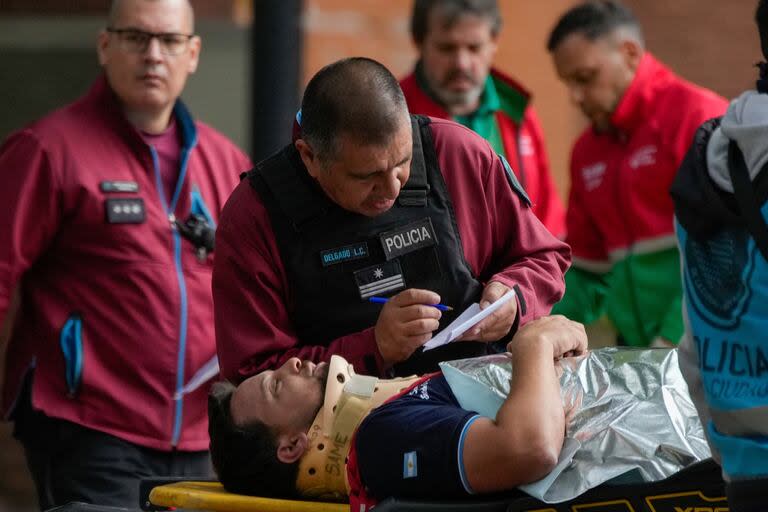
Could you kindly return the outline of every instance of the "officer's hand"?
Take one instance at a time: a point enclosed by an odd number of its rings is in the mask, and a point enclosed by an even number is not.
[[[517,300],[513,297],[493,313],[462,335],[459,340],[491,342],[496,341],[508,334],[515,320],[517,312]],[[496,281],[493,281],[487,284],[483,291],[480,303],[481,309],[484,309],[510,291],[510,288]]]
[[[392,364],[406,360],[416,349],[431,339],[433,331],[438,328],[441,311],[427,304],[437,304],[441,301],[439,295],[428,290],[418,289],[407,289],[392,297],[383,307],[375,327],[375,337],[378,348],[385,362]]]
[[[546,348],[552,351],[552,358],[557,359],[564,357],[582,355],[587,351],[587,338],[584,327],[581,323],[572,321],[561,315],[554,315],[536,319],[521,327],[507,346],[507,350],[511,352],[518,350],[524,350],[528,347]]]

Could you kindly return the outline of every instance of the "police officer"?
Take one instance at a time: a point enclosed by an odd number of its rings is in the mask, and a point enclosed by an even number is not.
[[[216,239],[217,253],[213,282],[218,351],[224,376],[234,381],[279,365],[292,356],[320,362],[337,353],[365,372],[373,375],[423,373],[434,369],[440,360],[483,354],[528,321],[546,313],[563,292],[563,275],[568,262],[568,247],[553,237],[531,212],[530,203],[508,165],[481,137],[451,121],[410,117],[398,82],[384,66],[368,58],[351,58],[326,66],[309,82],[302,103],[299,138],[257,166],[233,193],[223,212]],[[461,342],[424,352],[421,346],[474,301],[485,307],[513,289],[516,296],[465,334]],[[391,298],[384,306],[368,301],[377,295]],[[431,306],[442,302],[456,308],[448,313]]]

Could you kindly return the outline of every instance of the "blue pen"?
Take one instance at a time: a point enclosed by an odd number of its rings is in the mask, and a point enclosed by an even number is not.
[[[382,304],[388,302],[390,298],[380,297],[378,296],[368,297],[369,302]],[[426,304],[426,305],[437,308],[441,311],[452,311],[453,309],[452,307],[442,304]]]

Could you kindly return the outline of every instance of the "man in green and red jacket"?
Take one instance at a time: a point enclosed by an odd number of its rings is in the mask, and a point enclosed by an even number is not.
[[[588,324],[605,312],[617,328],[622,343],[637,346],[677,344],[683,332],[680,267],[673,226],[673,204],[668,190],[697,128],[703,121],[722,114],[728,104],[721,96],[680,79],[645,50],[640,27],[631,12],[616,1],[584,3],[565,13],[553,30],[548,45],[560,77],[568,87],[571,98],[592,122],[574,145],[571,162],[571,187],[567,215],[567,241],[573,250],[573,265],[566,277],[566,295],[553,311]]]
[[[490,66],[495,54],[501,21],[496,0],[475,0],[471,2],[455,0],[415,0],[411,22],[412,37],[420,55],[414,72],[400,82],[411,113],[454,120],[476,132],[488,141],[494,151],[508,160],[514,173],[532,201],[535,214],[552,233],[561,238],[565,235],[564,208],[555,188],[551,175],[542,132],[537,115],[530,103],[530,94],[514,80]]]

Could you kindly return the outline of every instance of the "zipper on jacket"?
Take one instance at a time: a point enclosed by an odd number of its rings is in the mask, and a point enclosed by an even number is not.
[[[179,346],[177,362],[176,380],[174,394],[174,414],[171,441],[172,446],[177,446],[180,437],[183,417],[183,395],[181,391],[184,385],[185,361],[188,315],[188,300],[185,280],[182,268],[182,242],[181,235],[175,225],[175,209],[186,174],[189,152],[187,148],[182,148],[180,172],[176,183],[176,187],[170,203],[167,203],[159,166],[159,159],[155,147],[149,146],[152,158],[157,191],[163,208],[169,221],[173,238],[174,252],[174,261],[180,296],[179,337]]]
[[[515,139],[516,154],[517,154],[519,173],[519,180],[524,191],[526,184],[526,172],[523,160],[522,141],[522,120],[518,126],[518,124],[514,124],[516,130]]]
[[[636,283],[632,271],[633,260],[636,240],[635,235],[628,217],[620,205],[629,204],[629,199],[626,204],[622,199],[622,193],[625,189],[623,180],[624,176],[621,172],[621,158],[618,162],[616,177],[616,186],[615,196],[618,200],[617,208],[617,214],[623,225],[628,238],[626,246],[626,255],[624,259],[624,266],[626,270],[626,277],[628,292],[634,323],[640,335],[649,347],[652,340],[648,338],[641,309],[637,295]]]
[[[67,396],[70,398],[75,398],[79,391],[82,378],[83,361],[82,318],[79,313],[72,312],[66,321],[60,331],[59,340],[60,348],[63,355],[65,366],[65,379],[67,387]]]

